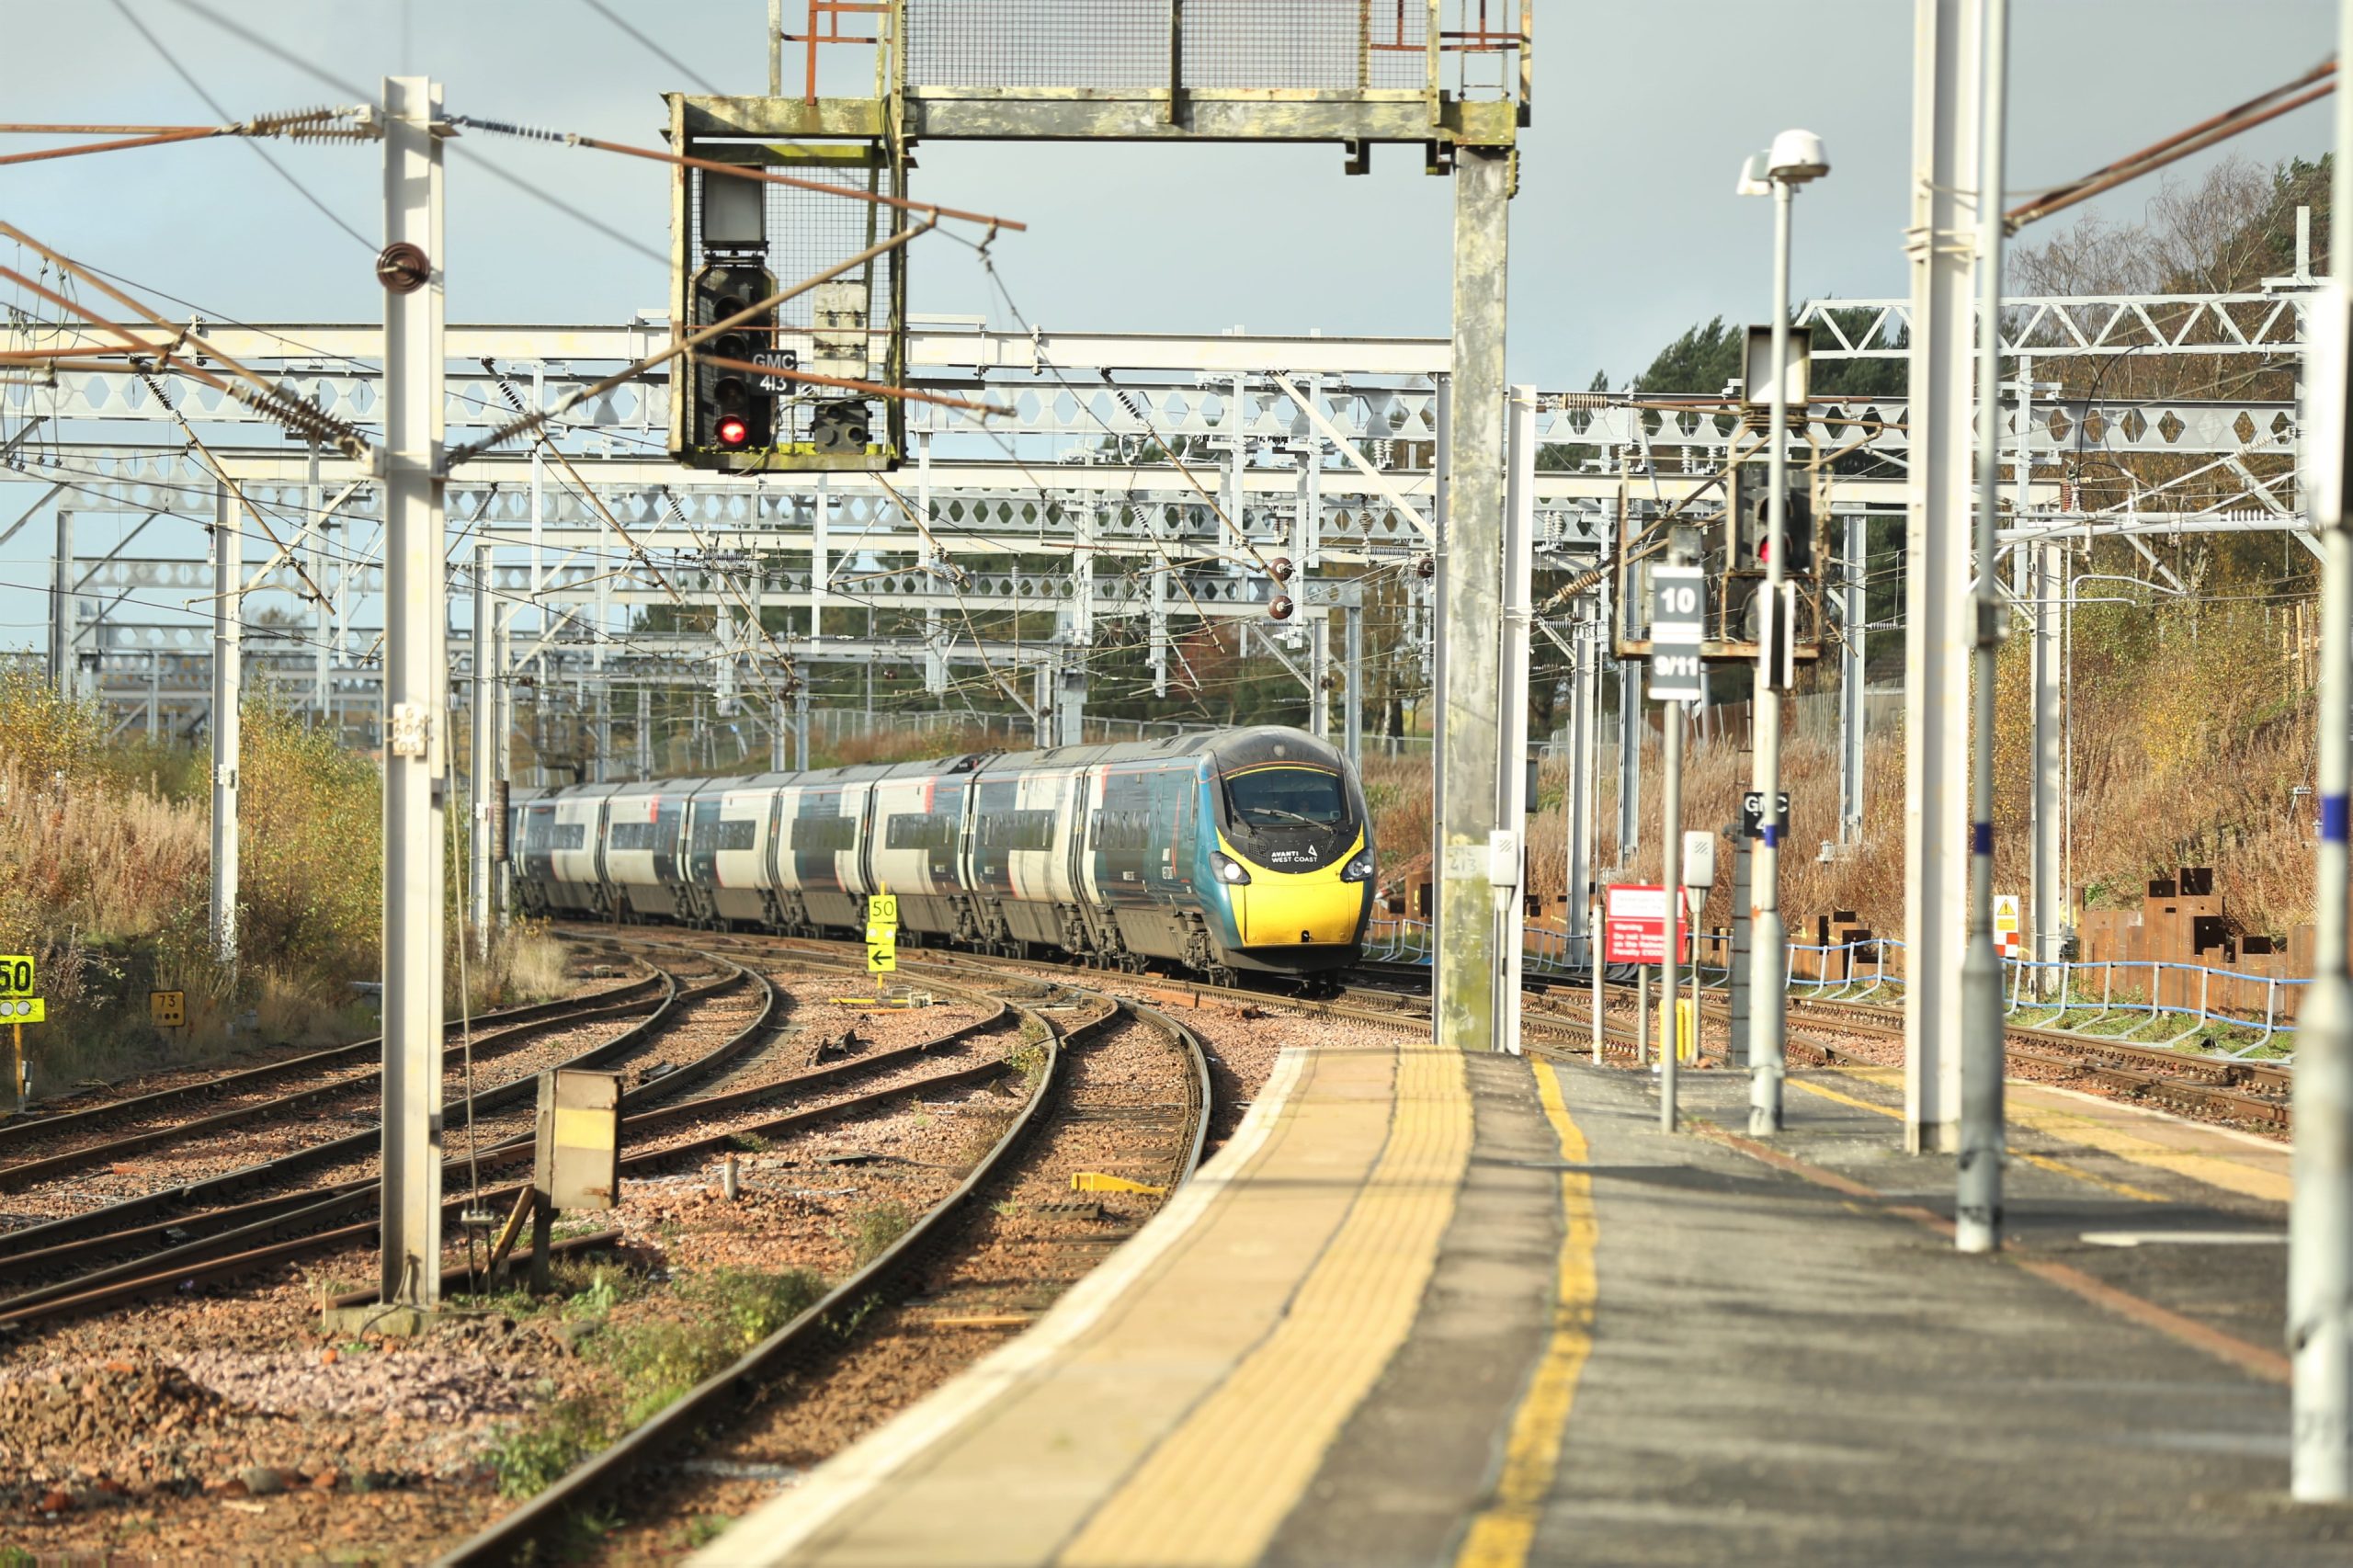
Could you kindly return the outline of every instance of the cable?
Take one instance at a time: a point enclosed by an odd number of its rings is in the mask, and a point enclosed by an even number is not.
[[[679,74],[701,86],[707,94],[715,97],[726,97],[721,89],[597,0],[583,0],[583,4]]]
[[[133,12],[125,0],[109,0],[118,13],[147,43],[169,69],[224,122],[233,118]],[[378,247],[327,205],[259,143],[247,140],[245,144],[271,168],[273,172],[324,217],[370,253]],[[343,89],[356,98],[372,101],[372,96],[347,85]]]

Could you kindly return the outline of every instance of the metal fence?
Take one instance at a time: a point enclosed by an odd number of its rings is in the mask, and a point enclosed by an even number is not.
[[[1171,0],[906,0],[905,81],[913,88],[1149,90],[1169,87],[1173,64],[1178,85],[1187,90],[1257,89],[1350,93],[1367,90],[1425,90],[1429,75],[1427,0],[1182,0],[1181,7]]]
[[[2262,1051],[2284,1055],[2296,992],[2312,982],[2245,973],[2223,968],[2155,960],[2046,963],[2018,960],[2003,961],[2005,1013],[2019,1026],[2088,1040],[2179,1049],[2211,1029],[2248,1031],[2253,1040],[2218,1041],[2209,1053],[2244,1059]],[[1789,944],[1788,992],[1797,999],[1900,1004],[1906,992],[1899,939],[1876,938],[1843,944]],[[1590,975],[1592,939],[1548,927],[1522,926],[1522,949],[1525,972],[1558,978]],[[1431,922],[1405,916],[1381,916],[1368,929],[1365,957],[1380,963],[1429,963],[1434,958]],[[1730,983],[1724,962],[1707,962],[1704,937],[1697,965],[1702,986],[1723,990]],[[2238,986],[2262,989],[2262,1008],[2217,1006],[2214,994],[2234,994]],[[2149,1039],[2146,1032],[2160,1028],[2173,1032]]]

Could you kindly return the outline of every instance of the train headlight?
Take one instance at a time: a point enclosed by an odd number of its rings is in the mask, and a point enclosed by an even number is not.
[[[1368,848],[1361,851],[1348,861],[1341,872],[1342,881],[1351,883],[1364,882],[1373,877],[1375,870],[1375,858],[1372,850]]]
[[[1211,851],[1210,858],[1216,875],[1222,882],[1233,885],[1248,884],[1252,880],[1248,869],[1239,862],[1221,852]]]

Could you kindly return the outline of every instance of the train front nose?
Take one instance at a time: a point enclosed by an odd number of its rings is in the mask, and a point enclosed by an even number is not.
[[[1346,882],[1337,865],[1301,874],[1287,874],[1267,868],[1253,868],[1251,883],[1233,889],[1237,929],[1245,949],[1340,945],[1355,942],[1365,912],[1370,882]]]

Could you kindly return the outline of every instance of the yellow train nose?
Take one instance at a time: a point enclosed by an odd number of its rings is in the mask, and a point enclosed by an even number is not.
[[[1370,883],[1342,881],[1341,870],[1357,851],[1353,848],[1327,868],[1294,875],[1251,865],[1251,882],[1232,888],[1236,926],[1244,947],[1347,944],[1354,940],[1363,914]]]

